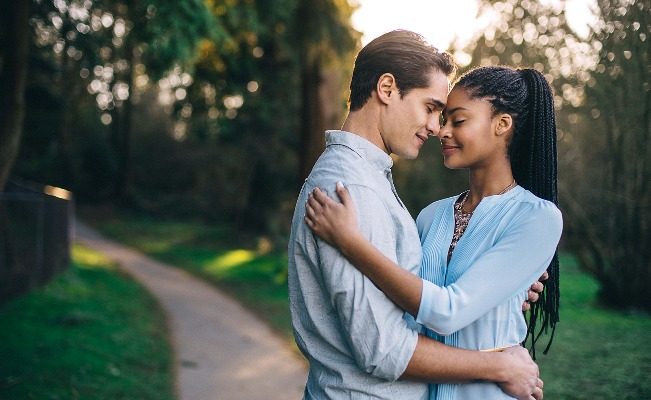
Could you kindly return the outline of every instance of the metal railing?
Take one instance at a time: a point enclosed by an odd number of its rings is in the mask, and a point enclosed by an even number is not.
[[[10,181],[0,195],[0,303],[25,293],[46,283],[69,266],[74,212],[74,205],[72,194],[64,189],[19,181]]]

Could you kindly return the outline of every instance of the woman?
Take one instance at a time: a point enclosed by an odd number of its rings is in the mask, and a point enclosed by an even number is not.
[[[482,67],[463,75],[450,93],[444,114],[445,122],[438,134],[446,168],[469,170],[469,190],[459,195],[432,203],[421,212],[417,219],[423,252],[420,278],[409,273],[381,254],[357,230],[355,206],[341,184],[336,190],[343,202],[339,205],[317,189],[308,202],[306,222],[320,237],[336,247],[396,303],[411,314],[427,328],[427,334],[450,345],[476,350],[495,351],[524,342],[530,333],[535,343],[534,329],[538,318],[542,321],[541,332],[555,325],[558,319],[558,259],[556,251],[562,228],[562,217],[556,205],[556,135],[552,92],[541,73],[531,69],[516,70],[506,67]],[[430,399],[491,399],[510,398],[493,383],[472,383],[431,385]],[[541,301],[533,306],[528,327],[521,310],[529,284],[546,270],[551,274]],[[473,289],[461,292],[460,286]]]

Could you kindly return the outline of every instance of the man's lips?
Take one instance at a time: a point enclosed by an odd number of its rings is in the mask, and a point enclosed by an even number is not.
[[[421,141],[423,145],[428,139],[428,136],[426,135],[416,135]]]

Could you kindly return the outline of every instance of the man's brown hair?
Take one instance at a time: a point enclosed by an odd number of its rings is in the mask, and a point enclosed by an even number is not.
[[[432,70],[440,71],[449,77],[456,71],[456,66],[448,53],[438,51],[435,47],[427,43],[421,35],[407,30],[395,30],[382,35],[367,44],[358,54],[356,58],[350,86],[350,111],[356,111],[363,107],[370,97],[381,75],[390,72],[394,77],[401,97],[405,95],[412,89],[427,87],[430,83],[428,78]]]

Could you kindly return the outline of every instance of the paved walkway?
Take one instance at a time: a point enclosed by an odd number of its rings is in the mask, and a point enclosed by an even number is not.
[[[306,378],[306,363],[290,349],[288,344],[271,331],[271,329],[233,300],[219,292],[215,288],[183,271],[153,260],[138,252],[106,239],[90,228],[77,222],[75,240],[105,254],[146,287],[160,302],[167,315],[175,354],[175,368],[177,372],[177,391],[179,400],[300,399]]]

